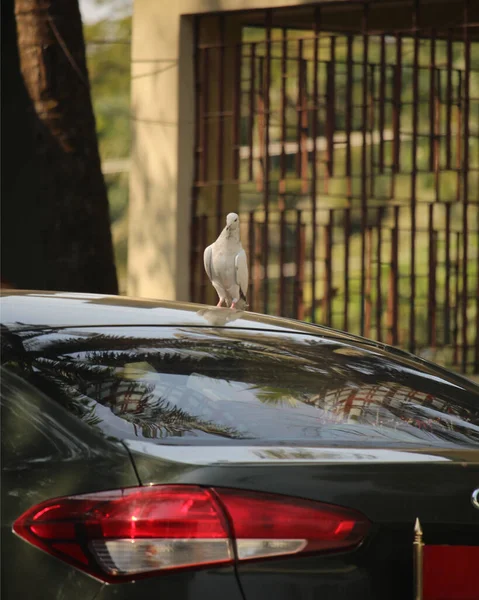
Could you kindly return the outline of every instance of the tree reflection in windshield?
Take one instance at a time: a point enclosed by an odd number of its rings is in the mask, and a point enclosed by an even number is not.
[[[289,334],[235,329],[174,327],[133,327],[59,328],[55,330],[21,327],[8,331],[3,346],[3,363],[21,372],[85,421],[109,433],[115,431],[120,436],[164,440],[168,438],[269,440],[325,444],[332,443],[450,443],[468,446],[479,442],[479,402],[473,388],[430,367],[419,368],[413,358],[395,356],[379,348],[348,346],[340,340],[293,333]]]

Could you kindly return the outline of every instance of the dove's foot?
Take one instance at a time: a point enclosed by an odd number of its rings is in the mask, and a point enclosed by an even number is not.
[[[222,307],[224,302],[224,299],[222,298],[220,298],[218,304],[215,306],[220,307]]]

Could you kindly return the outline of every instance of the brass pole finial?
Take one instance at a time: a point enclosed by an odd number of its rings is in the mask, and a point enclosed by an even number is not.
[[[414,529],[413,555],[414,563],[414,600],[423,600],[423,545],[424,547],[423,538],[423,532],[419,518],[416,518]]]

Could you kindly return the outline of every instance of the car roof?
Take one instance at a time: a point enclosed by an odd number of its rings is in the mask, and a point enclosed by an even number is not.
[[[385,347],[381,344],[321,325],[307,323],[292,319],[264,315],[252,312],[235,310],[185,302],[136,298],[101,294],[2,289],[0,293],[1,297],[0,321],[5,326],[25,324],[32,326],[52,327],[119,326],[143,326],[147,325],[159,326],[222,327],[241,329],[256,329],[288,333],[300,333],[328,337],[340,338],[345,341],[366,343],[371,345]]]

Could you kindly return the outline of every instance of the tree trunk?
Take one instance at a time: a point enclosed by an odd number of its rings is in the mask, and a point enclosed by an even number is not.
[[[68,291],[118,293],[109,220],[107,193],[101,170],[86,63],[84,38],[78,0],[15,0],[15,11],[21,72],[31,103],[30,109],[33,114],[35,160],[37,164],[37,189],[29,204],[36,217],[35,227],[37,232],[35,245],[28,239],[21,239],[39,264],[40,273],[32,276],[32,287]],[[28,287],[21,273],[10,275],[4,272],[5,276],[21,287]],[[12,224],[21,236],[22,223]],[[17,198],[11,197],[2,200],[15,203]]]

